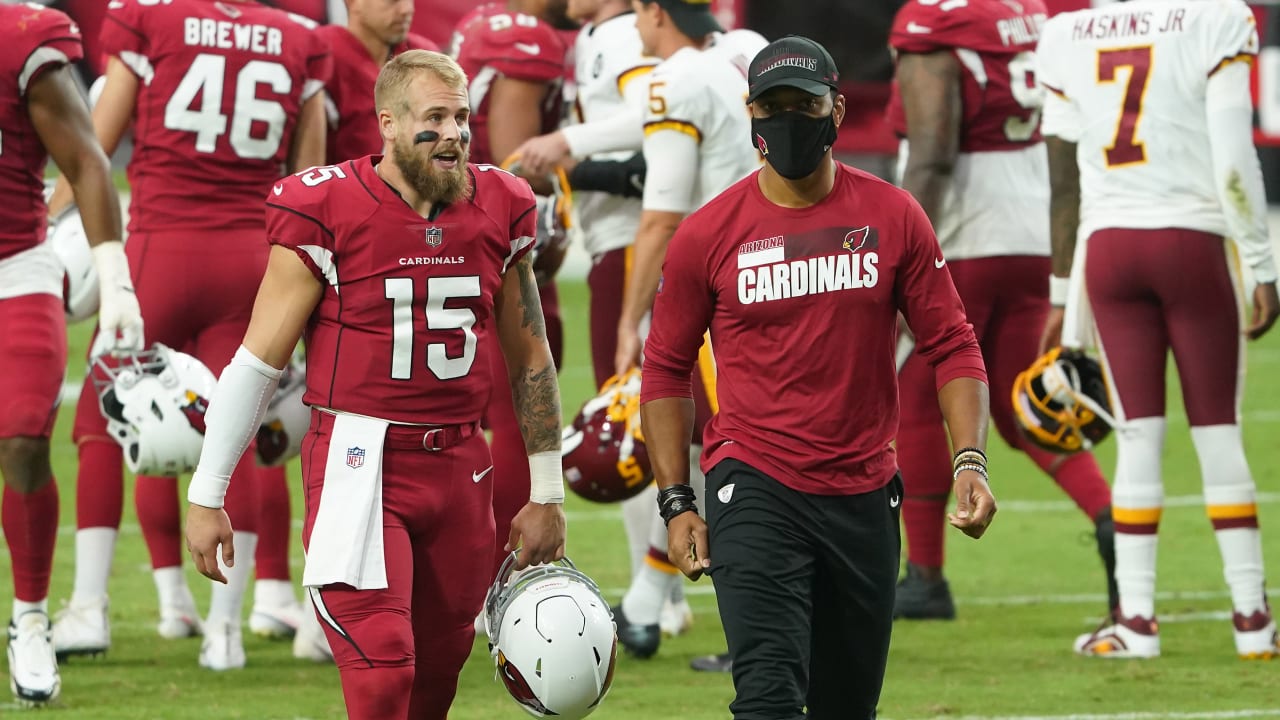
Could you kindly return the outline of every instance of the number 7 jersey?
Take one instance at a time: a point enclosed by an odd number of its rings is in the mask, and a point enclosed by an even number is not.
[[[1223,235],[1229,233],[1216,188],[1209,133],[1206,92],[1210,77],[1235,62],[1251,63],[1258,53],[1258,36],[1252,11],[1239,0],[1136,1],[1056,16],[1046,24],[1039,51],[1041,80],[1047,90],[1044,133],[1076,143],[1081,187],[1080,237],[1102,228],[1183,228]],[[1243,90],[1237,102],[1247,105],[1251,100]]]
[[[104,52],[120,60],[139,80],[133,123],[135,148],[127,171],[131,187],[130,232],[170,232],[202,227],[221,230],[260,229],[265,219],[262,198],[284,172],[302,104],[322,89],[330,71],[329,51],[314,36],[315,24],[307,19],[253,3],[200,0],[110,0],[101,38]]]

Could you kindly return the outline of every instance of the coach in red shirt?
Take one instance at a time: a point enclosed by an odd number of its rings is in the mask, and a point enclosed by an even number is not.
[[[792,36],[774,42],[753,59],[748,76],[753,138],[768,163],[687,218],[670,242],[645,351],[641,410],[645,437],[660,489],[659,508],[668,525],[671,560],[694,580],[707,571],[714,579],[738,695],[730,706],[735,718],[761,720],[805,718],[874,718],[887,659],[900,554],[899,519],[902,486],[892,441],[897,431],[896,317],[901,311],[917,339],[919,351],[936,369],[939,402],[954,444],[957,506],[950,522],[971,537],[981,537],[997,509],[986,480],[987,385],[982,357],[927,217],[907,192],[832,159],[831,147],[846,109],[836,89],[839,74],[825,48],[806,38]],[[707,474],[706,523],[696,511],[687,462],[693,419],[690,378],[702,339],[709,328],[718,374],[719,413],[706,426],[702,467]]]

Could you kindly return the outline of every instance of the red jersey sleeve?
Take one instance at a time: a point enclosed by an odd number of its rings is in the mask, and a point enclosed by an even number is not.
[[[695,238],[700,236],[713,237],[714,231],[699,236],[699,231],[690,229],[700,218],[696,215],[681,223],[670,243],[664,261],[652,313],[650,332],[645,341],[641,397],[641,403],[668,397],[692,397],[691,378],[705,334],[710,323],[714,302],[704,249],[699,247]]]
[[[490,15],[480,29],[478,47],[483,65],[491,67],[505,77],[532,82],[550,83],[564,76],[566,47],[556,31],[546,24],[527,15],[508,13]]]
[[[971,324],[967,320],[965,310],[956,290],[934,232],[924,212],[915,199],[902,192],[905,203],[904,234],[907,245],[894,290],[897,303],[916,339],[917,350],[935,369],[937,389],[956,378],[965,377],[986,381],[985,364]]]
[[[24,98],[32,82],[45,72],[82,59],[83,53],[80,33],[74,22],[59,10],[23,6],[24,14],[19,16],[16,24],[18,29],[18,51],[21,61],[17,66],[18,71],[17,86],[19,95]]]
[[[509,268],[532,251],[537,230],[537,218],[535,196],[526,181],[495,166],[477,166],[491,169],[483,172],[497,176],[511,196],[508,226],[508,235],[512,251],[505,264],[504,269]]]
[[[304,85],[301,101],[305,102],[332,82],[333,76],[333,62],[330,46],[318,32],[319,27],[309,20],[305,22],[311,29],[310,36],[311,44],[307,54]],[[290,15],[296,20],[307,20],[301,16]]]
[[[351,177],[355,172],[349,163],[313,168],[281,179],[273,187],[266,198],[266,225],[268,243],[293,250],[320,282],[337,287],[339,281],[335,263],[335,236],[328,220],[327,206],[329,192],[338,181],[359,182]]]
[[[892,26],[890,37],[890,46],[899,52],[925,53],[956,47],[974,47],[974,37],[977,33],[972,29],[973,24],[969,22],[965,11],[972,12],[966,5],[955,8],[941,9],[951,4],[946,2],[926,6],[917,0],[910,0],[899,9]]]
[[[146,69],[151,63],[146,59],[150,48],[144,22],[144,9],[134,0],[115,0],[109,3],[100,38],[101,51],[108,56],[115,56],[141,78],[146,79]]]

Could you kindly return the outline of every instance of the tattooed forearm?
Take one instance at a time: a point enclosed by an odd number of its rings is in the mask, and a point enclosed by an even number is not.
[[[546,338],[546,328],[541,306],[541,300],[531,261],[527,255],[520,260],[515,268],[519,275],[520,287],[520,295],[519,302],[522,313],[522,327],[528,329],[533,336],[540,339]]]
[[[1053,275],[1066,278],[1070,275],[1077,239],[1080,199],[1079,176],[1076,153],[1076,144],[1049,135],[1045,138],[1048,155],[1051,191],[1050,224]]]
[[[549,451],[559,451],[561,434],[561,406],[556,372],[554,366],[549,363],[541,369],[525,368],[512,384],[514,406],[527,452],[531,454]]]

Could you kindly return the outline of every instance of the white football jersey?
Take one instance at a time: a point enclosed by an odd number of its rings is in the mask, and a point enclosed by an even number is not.
[[[768,45],[768,41],[757,32],[746,29],[736,29],[721,33],[713,33],[710,42],[703,51],[722,56],[728,60],[746,76],[751,60]]]
[[[631,114],[637,124],[642,121],[638,109],[647,96],[648,76],[658,61],[656,57],[644,56],[633,13],[625,13],[609,19],[598,25],[586,25],[578,34],[575,45],[577,89],[573,118],[578,123],[593,123],[625,113]],[[633,242],[639,222],[641,203],[638,198],[627,198],[602,192],[575,192],[574,202],[586,249],[593,257],[629,245]],[[637,151],[627,150],[591,155],[594,160],[625,160]]]
[[[1128,2],[1058,15],[1045,24],[1037,54],[1039,80],[1047,91],[1041,133],[1077,143],[1077,158],[1080,169],[1081,205],[1079,236],[1085,238],[1099,228],[1184,228],[1227,236],[1228,228],[1215,184],[1206,108],[1206,86],[1210,77],[1234,61],[1251,61],[1258,51],[1258,37],[1252,13],[1241,0],[1136,0]]]
[[[750,115],[745,100],[748,91],[746,76],[724,54],[685,47],[661,62],[650,75],[648,98],[645,105],[644,148],[647,170],[643,207],[648,210],[691,213],[760,165],[760,158],[751,141]]]

